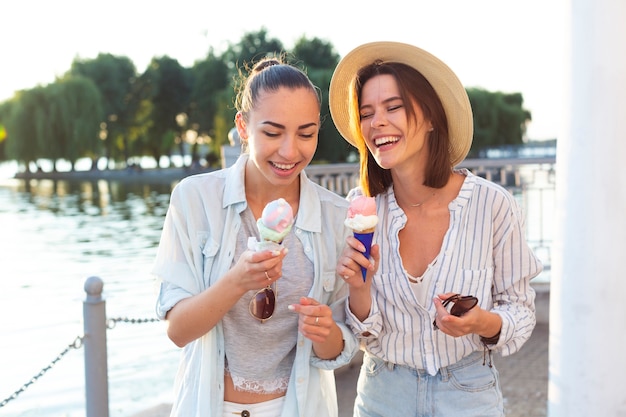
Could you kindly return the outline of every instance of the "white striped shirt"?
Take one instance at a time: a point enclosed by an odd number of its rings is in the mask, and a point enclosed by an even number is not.
[[[458,196],[449,204],[450,225],[444,237],[440,252],[425,273],[423,282],[416,284],[410,284],[400,258],[398,234],[408,220],[396,201],[392,187],[376,197],[379,222],[374,235],[374,242],[380,245],[381,260],[372,287],[372,305],[369,317],[362,323],[348,310],[348,324],[362,341],[368,352],[388,362],[425,370],[433,376],[441,368],[455,363],[475,351],[484,349],[477,333],[455,338],[432,328],[436,311],[432,299],[439,294],[451,292],[478,297],[480,307],[500,315],[502,319],[501,335],[497,344],[491,347],[505,356],[516,352],[529,338],[536,324],[534,303],[535,295],[529,281],[541,272],[542,266],[527,244],[524,233],[524,220],[515,198],[505,188],[474,175],[466,170],[460,170],[466,177]],[[413,291],[412,285],[425,286],[419,291]],[[368,331],[370,336],[361,336]]]

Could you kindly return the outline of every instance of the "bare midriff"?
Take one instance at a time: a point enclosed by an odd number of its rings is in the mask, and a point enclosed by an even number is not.
[[[242,404],[251,404],[260,403],[285,396],[285,392],[270,393],[268,394],[236,390],[232,379],[229,374],[225,374],[224,381],[224,400],[230,402]]]

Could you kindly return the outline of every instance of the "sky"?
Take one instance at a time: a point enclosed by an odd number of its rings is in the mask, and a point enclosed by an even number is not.
[[[182,66],[189,67],[206,56],[211,47],[218,55],[231,43],[237,43],[244,34],[266,28],[269,38],[278,38],[288,50],[301,37],[322,39],[332,44],[341,57],[362,43],[385,40],[411,43],[434,54],[449,65],[467,88],[474,87],[507,93],[522,93],[525,107],[533,116],[526,135],[532,140],[556,139],[560,127],[565,49],[565,0],[377,0],[320,0],[296,3],[292,0],[178,0],[174,1],[154,0],[23,0],[3,3],[0,15],[0,102],[10,99],[16,91],[50,83],[68,71],[74,58],[91,59],[102,53],[125,56],[133,61],[139,73],[143,72],[152,58],[166,56],[177,59]]]

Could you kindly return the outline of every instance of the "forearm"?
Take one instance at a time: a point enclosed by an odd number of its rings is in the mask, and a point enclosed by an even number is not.
[[[351,312],[362,322],[368,317],[371,310],[371,299],[370,286],[357,289],[351,288],[349,298],[349,307]]]
[[[328,338],[323,342],[313,342],[313,350],[316,356],[322,359],[326,359],[331,360],[337,358],[341,353],[344,347],[343,335],[340,329],[336,323],[333,323]]]
[[[500,315],[495,313],[484,310],[482,310],[482,316],[478,323],[477,329],[473,332],[484,338],[488,339],[493,337],[500,333],[502,325],[502,319]]]
[[[236,287],[228,284],[229,280],[225,276],[214,285],[197,295],[182,300],[175,305],[167,314],[168,327],[167,332],[168,336],[177,346],[182,347],[209,332],[216,325],[241,297],[244,293]]]

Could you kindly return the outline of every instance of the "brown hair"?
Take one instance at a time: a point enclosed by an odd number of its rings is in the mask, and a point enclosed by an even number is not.
[[[320,91],[310,80],[304,71],[292,65],[284,63],[281,57],[266,57],[255,63],[252,68],[248,68],[248,74],[244,74],[240,69],[235,105],[237,110],[241,112],[243,118],[247,121],[249,111],[255,108],[259,94],[263,91],[274,92],[283,87],[293,90],[300,88],[310,89],[315,95],[317,99],[318,105],[321,109],[321,104]]]
[[[434,89],[428,81],[420,72],[409,66],[401,63],[377,61],[360,69],[353,84],[351,85],[349,109],[350,117],[350,128],[360,154],[360,180],[361,186],[367,195],[374,196],[383,192],[393,183],[390,170],[382,168],[377,164],[366,145],[360,126],[360,101],[363,85],[374,76],[386,74],[393,76],[397,83],[401,97],[406,107],[406,111],[409,124],[417,122],[414,106],[409,104],[414,103],[420,107],[425,118],[431,122],[434,131],[429,132],[427,137],[429,157],[427,162],[424,185],[434,188],[442,188],[448,182],[452,169],[449,150],[449,138],[447,118],[442,104]]]

